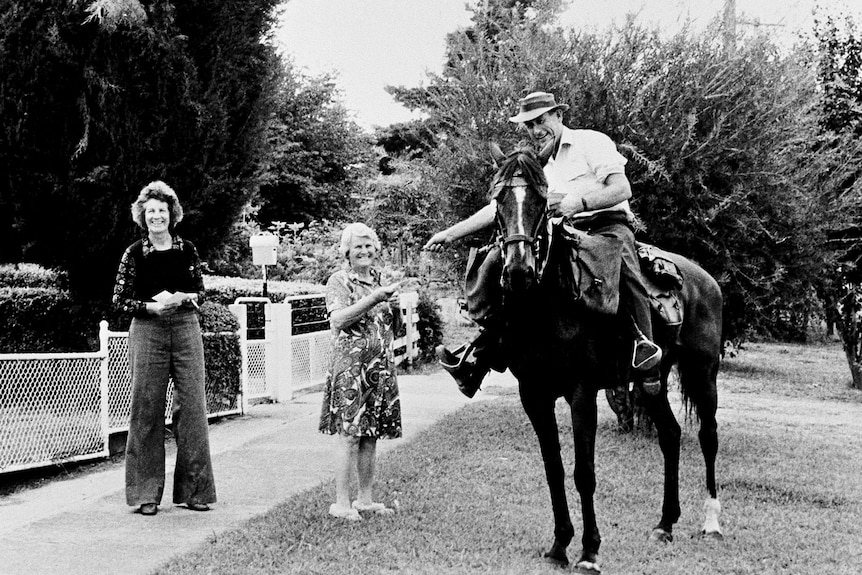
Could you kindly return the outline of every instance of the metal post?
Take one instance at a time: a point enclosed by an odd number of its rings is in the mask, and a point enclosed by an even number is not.
[[[243,304],[229,304],[228,308],[238,320],[239,326],[238,331],[241,363],[240,376],[241,412],[243,415],[247,413],[249,404],[248,371],[247,314],[247,307]]]
[[[109,429],[110,425],[109,412],[109,371],[108,367],[109,363],[109,344],[108,321],[102,320],[99,324],[99,337],[100,345],[99,349],[100,361],[100,400],[101,420],[103,447],[103,453],[106,457],[110,455],[110,436]]]

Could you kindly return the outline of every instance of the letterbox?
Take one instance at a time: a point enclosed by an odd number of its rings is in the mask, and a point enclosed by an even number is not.
[[[277,248],[279,241],[277,236],[267,232],[254,235],[249,238],[249,244],[252,249],[253,263],[256,265],[275,265],[277,261]]]

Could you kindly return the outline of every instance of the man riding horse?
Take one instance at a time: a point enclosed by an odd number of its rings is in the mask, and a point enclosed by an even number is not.
[[[661,348],[654,343],[650,306],[639,265],[632,225],[635,218],[630,208],[631,188],[624,171],[625,159],[608,136],[597,131],[569,128],[563,124],[562,113],[570,106],[556,103],[553,93],[534,92],[521,99],[519,113],[508,120],[522,125],[538,148],[551,151],[543,169],[548,183],[548,216],[554,225],[566,224],[583,232],[618,239],[622,245],[619,293],[624,323],[631,327],[633,344],[631,365],[646,394],[657,395],[661,388],[659,367],[662,354]],[[454,377],[463,391],[472,396],[490,369],[504,370],[506,366],[500,350],[499,325],[491,318],[474,341],[453,351],[440,346],[438,352],[441,363]],[[496,208],[493,201],[469,217],[436,234],[425,244],[424,249],[438,252],[447,244],[494,225]],[[479,278],[486,281],[494,281],[498,278]]]

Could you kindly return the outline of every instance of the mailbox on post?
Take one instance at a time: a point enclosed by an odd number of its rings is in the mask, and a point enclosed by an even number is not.
[[[267,297],[266,265],[275,265],[277,261],[277,248],[279,241],[278,237],[271,233],[263,232],[249,237],[249,244],[252,249],[253,263],[262,266],[263,274],[263,296]]]

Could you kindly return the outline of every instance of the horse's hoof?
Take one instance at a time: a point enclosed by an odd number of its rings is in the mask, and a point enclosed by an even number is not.
[[[556,551],[552,549],[544,553],[543,557],[546,562],[561,568],[565,568],[569,565],[569,561],[565,552],[566,551]]]
[[[713,531],[707,532],[706,530],[702,530],[700,534],[702,539],[710,539],[716,541],[724,541],[724,535],[719,531]]]
[[[671,543],[673,540],[673,534],[659,527],[655,527],[650,533],[648,538],[650,542]]]
[[[578,573],[582,575],[600,575],[601,570],[597,562],[582,559],[577,563],[575,567],[574,572]]]

